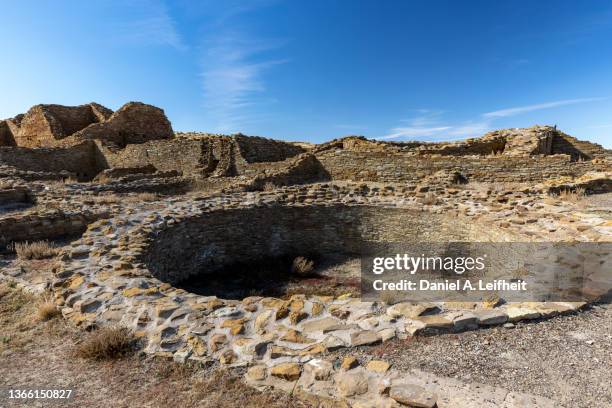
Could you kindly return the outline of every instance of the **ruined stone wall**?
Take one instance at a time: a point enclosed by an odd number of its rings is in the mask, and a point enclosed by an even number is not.
[[[262,162],[271,162],[282,161],[302,153],[305,151],[302,147],[285,142],[261,137],[255,137],[238,134],[233,136],[239,150],[241,156],[245,159],[247,163]]]
[[[122,146],[129,144],[142,143],[153,140],[170,139],[175,136],[170,123],[162,109],[153,106],[138,102],[129,102],[112,114],[106,121],[99,123],[95,123],[75,133],[68,139],[63,142],[67,145],[73,144],[81,140],[100,140]]]
[[[283,162],[267,163],[277,165],[277,167],[266,169],[260,169],[258,166],[246,173],[254,172],[256,175],[251,182],[249,189],[256,190],[261,190],[268,183],[278,186],[309,183],[330,180],[330,176],[313,154],[305,153],[301,155],[287,160]],[[260,163],[254,163],[254,167]]]
[[[19,147],[0,147],[0,163],[12,166],[18,169],[36,172],[49,172],[53,173],[66,172],[72,173],[82,180],[88,180],[94,177],[101,169],[95,159],[94,148],[94,144],[90,142],[85,142],[78,145],[66,148],[40,148],[34,149]]]
[[[100,105],[92,103],[87,105],[71,106],[56,105],[54,104],[33,106],[23,117],[16,132],[13,132],[17,145],[23,147],[51,147],[56,145],[58,141],[67,137],[87,127],[92,124],[105,120],[113,112]]]
[[[317,158],[333,180],[344,180],[392,182],[415,182],[441,170],[456,171],[467,177],[470,181],[491,182],[514,182],[539,181],[558,176],[577,176],[596,169],[596,165],[590,162],[571,162],[569,156],[565,155],[541,156],[518,156],[514,157],[494,156],[421,156],[399,152],[392,154],[388,152],[354,152],[343,150],[327,151],[317,154]]]
[[[198,140],[179,138],[175,139],[150,141],[140,144],[131,144],[122,149],[113,149],[106,147],[100,142],[96,142],[99,152],[100,167],[109,168],[130,168],[143,167],[151,165],[160,171],[169,171],[174,170],[179,171],[186,175],[203,175],[209,167],[211,158],[210,145],[206,140]]]
[[[581,160],[579,159],[589,160],[595,158],[605,157],[608,154],[602,146],[594,143],[579,140],[562,132],[557,131],[552,141],[551,150],[553,154],[566,154],[571,156],[572,160]]]
[[[0,121],[0,146],[15,146],[15,141],[12,133],[7,121]]]
[[[356,257],[371,249],[372,243],[407,242],[502,241],[509,238],[502,232],[489,227],[485,229],[474,223],[467,226],[461,219],[421,211],[386,207],[335,205],[278,206],[217,210],[206,213],[201,216],[185,219],[159,232],[142,257],[155,276],[164,281],[175,283],[194,275],[200,274],[205,278],[206,273],[214,272],[232,264],[250,262],[272,257],[286,257],[304,256],[314,259],[329,255]],[[303,197],[306,203],[309,197]]]
[[[85,231],[88,224],[98,219],[108,217],[108,213],[98,213],[88,212],[67,214],[59,211],[52,214],[38,215],[34,214],[30,215],[18,215],[0,219],[0,250],[5,250],[8,244],[12,242],[25,241],[50,240],[73,236],[81,234]]]
[[[293,256],[306,256],[315,259],[322,254],[334,254],[352,256],[359,256],[369,241],[379,242],[454,241],[468,240],[468,231],[456,220],[439,215],[404,209],[332,205],[334,206],[274,207],[223,210],[208,213],[198,218],[186,220],[161,232],[145,256],[149,268],[159,279],[170,282],[177,282],[195,274],[205,274],[236,262],[249,262],[268,257]]]

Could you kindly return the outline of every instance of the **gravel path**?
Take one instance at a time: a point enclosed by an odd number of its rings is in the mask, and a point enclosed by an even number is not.
[[[499,327],[470,332],[392,341],[373,347],[339,351],[333,354],[339,357],[346,355],[358,356],[363,363],[373,358],[386,360],[398,369],[418,368],[438,375],[456,378],[468,382],[476,382],[498,386],[515,391],[530,393],[550,398],[568,408],[589,407],[612,407],[612,308],[609,304],[596,306],[582,313],[554,318],[546,321],[518,324],[513,328]]]

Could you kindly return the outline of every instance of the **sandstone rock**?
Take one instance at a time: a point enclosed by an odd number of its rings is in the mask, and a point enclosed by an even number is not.
[[[256,366],[254,366],[249,368],[246,375],[248,380],[255,381],[260,381],[264,380],[267,376],[267,370],[266,366],[260,365]]]
[[[262,331],[267,325],[271,318],[274,314],[272,310],[265,310],[259,314],[255,320],[254,326],[255,330],[259,333],[263,332]]]
[[[215,352],[219,350],[221,347],[227,343],[227,336],[223,334],[215,334],[211,337],[210,341],[210,345],[211,351]]]
[[[313,359],[304,365],[304,370],[305,374],[312,376],[315,380],[322,381],[328,380],[331,375],[333,371],[333,366],[331,362],[325,360],[317,359]]]
[[[453,321],[444,316],[432,315],[434,316],[421,316],[415,319],[415,321],[419,321],[425,324],[426,328],[441,329],[449,329],[453,327]]]
[[[415,304],[409,303],[398,303],[388,308],[386,312],[388,316],[395,317],[406,317],[412,319],[422,315],[422,314],[431,312],[435,312],[440,310],[436,305],[429,303],[419,303]]]
[[[325,330],[336,325],[340,324],[340,320],[330,317],[326,317],[318,320],[309,320],[302,324],[302,331],[305,333],[323,332]]]
[[[505,309],[505,312],[508,316],[508,320],[511,322],[515,322],[523,320],[527,320],[539,318],[542,315],[538,311],[530,308],[512,305],[508,305]]]
[[[289,315],[289,320],[291,324],[296,325],[301,321],[308,317],[308,314],[302,311],[291,311]]]
[[[231,350],[225,350],[221,355],[219,359],[219,361],[223,364],[231,364],[235,361],[237,357],[235,353]]]
[[[273,376],[283,379],[287,381],[296,381],[300,377],[302,370],[299,364],[295,363],[282,363],[271,368],[270,373]]]
[[[308,338],[298,331],[294,330],[289,330],[285,335],[280,338],[280,340],[289,342],[306,344],[307,343],[312,343],[316,341],[313,339]]]
[[[343,358],[343,360],[340,367],[345,370],[349,370],[358,366],[359,362],[356,357],[348,356]]]
[[[420,386],[412,384],[403,384],[401,385],[395,385],[390,388],[389,396],[396,401],[412,407],[418,407],[431,408],[436,405],[437,397],[436,395],[428,391],[424,388]]]
[[[373,372],[379,373],[383,373],[387,372],[390,367],[390,364],[384,361],[378,360],[372,360],[366,365],[366,369]]]
[[[501,310],[497,310],[493,309],[494,310],[479,310],[474,312],[479,319],[480,325],[495,325],[505,323],[508,319],[508,315]]]
[[[364,394],[368,391],[368,378],[362,371],[352,370],[351,371],[341,372],[336,375],[334,380],[337,392],[340,396],[347,397]]]
[[[358,346],[371,344],[376,343],[381,341],[381,340],[377,333],[372,331],[360,331],[351,333],[350,338],[350,346]]]

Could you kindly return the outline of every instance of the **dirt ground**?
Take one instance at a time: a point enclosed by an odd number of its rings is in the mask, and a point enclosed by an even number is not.
[[[137,355],[109,361],[92,361],[79,358],[74,355],[75,347],[87,334],[73,327],[60,317],[44,322],[37,318],[38,298],[24,294],[18,290],[0,286],[0,391],[0,407],[107,407],[211,407],[264,407],[273,408],[308,407],[301,402],[284,394],[272,391],[260,392],[243,385],[240,371],[220,371],[215,366],[205,367],[188,366]],[[68,400],[46,401],[9,401],[6,397],[8,388],[29,389],[73,389],[73,398]]]
[[[498,327],[463,333],[411,338],[407,340],[393,340],[378,346],[339,351],[331,355],[339,359],[346,355],[357,356],[363,364],[371,359],[384,359],[397,369],[409,369],[416,368],[442,376],[451,377],[467,382],[474,382],[497,386],[515,391],[530,393],[550,398],[569,408],[612,408],[612,307],[608,304],[601,304],[583,312],[537,322],[519,323],[513,328]]]

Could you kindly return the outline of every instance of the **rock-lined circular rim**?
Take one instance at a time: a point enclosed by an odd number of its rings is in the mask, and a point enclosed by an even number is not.
[[[291,189],[277,194],[249,193],[215,197],[197,201],[173,201],[164,209],[150,205],[126,211],[112,219],[94,222],[80,241],[75,242],[54,285],[59,299],[63,300],[63,314],[82,324],[120,324],[128,327],[147,340],[147,353],[203,360],[218,360],[226,364],[245,364],[260,361],[269,363],[306,358],[330,349],[376,343],[395,337],[406,337],[425,329],[461,330],[525,319],[545,317],[576,309],[582,304],[556,303],[503,306],[489,309],[461,310],[442,309],[441,313],[431,316],[421,316],[423,306],[402,304],[389,307],[380,303],[360,301],[347,296],[338,298],[294,296],[289,300],[253,297],[238,301],[199,296],[174,287],[155,278],[141,261],[144,253],[160,231],[194,217],[210,212],[263,207],[328,205],[388,207],[410,210],[415,208],[415,201],[394,196],[375,198],[346,193],[322,186],[317,194],[299,193],[300,189]]]

